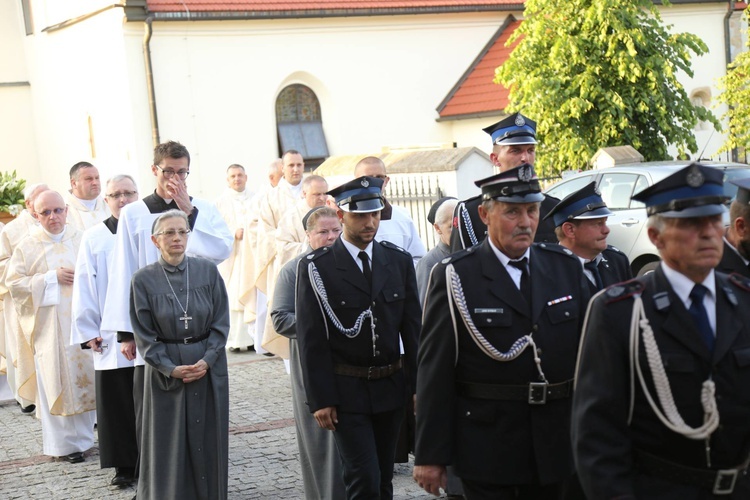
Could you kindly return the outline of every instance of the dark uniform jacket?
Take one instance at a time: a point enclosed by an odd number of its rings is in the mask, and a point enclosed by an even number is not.
[[[597,266],[603,285],[605,288],[616,283],[629,280],[633,277],[629,261],[626,255],[618,249],[610,245],[602,253],[602,257]],[[598,291],[591,281],[587,279],[588,284],[589,284],[593,295]]]
[[[722,258],[716,269],[727,274],[738,273],[746,277],[750,277],[750,268],[745,263],[741,256],[737,252],[737,250],[730,245],[727,241],[724,241],[724,246]]]
[[[447,258],[433,268],[425,304],[424,324],[420,341],[417,399],[416,465],[455,465],[457,475],[461,478],[504,485],[551,483],[563,480],[573,473],[569,434],[571,398],[555,399],[539,405],[530,405],[528,400],[492,400],[467,397],[456,386],[464,382],[521,386],[540,381],[530,346],[515,360],[505,362],[495,361],[481,350],[470,335],[455,305],[450,307],[446,282],[446,266],[451,264],[460,277],[469,315],[480,332],[498,350],[506,353],[516,340],[532,332],[541,357],[541,366],[550,384],[565,382],[573,378],[580,331],[588,296],[580,262],[570,251],[558,245],[533,244],[530,250],[530,265],[532,305],[530,318],[525,300],[487,241],[472,247]]]
[[[717,336],[713,356],[702,341],[691,316],[673,290],[660,267],[654,272],[624,284],[611,287],[594,298],[591,303],[584,335],[573,408],[573,443],[578,473],[589,499],[638,499],[681,500],[714,498],[709,489],[668,481],[641,472],[637,454],[644,451],[671,462],[707,470],[705,441],[689,439],[668,429],[652,411],[635,376],[635,399],[632,423],[628,425],[631,396],[631,376],[629,350],[629,333],[635,293],[641,293],[645,312],[653,331],[678,410],[688,425],[698,427],[703,423],[704,415],[700,400],[702,383],[710,377],[715,383],[720,425],[710,438],[712,468],[737,467],[746,459],[750,445],[750,281],[716,272],[716,324]],[[639,344],[639,362],[652,395],[656,394],[642,340]],[[750,499],[746,484],[739,484],[733,495],[716,498]]]
[[[388,242],[375,242],[373,246],[372,265],[373,289],[368,291],[365,277],[339,238],[332,246],[316,250],[300,261],[297,274],[296,307],[296,324],[303,376],[310,412],[332,406],[338,407],[338,411],[372,414],[396,409],[404,405],[408,395],[414,394],[417,341],[419,335],[421,312],[412,257],[407,252]],[[370,321],[366,319],[357,337],[347,338],[323,311],[310,283],[310,263],[316,266],[325,289],[328,302],[344,327],[351,328],[362,311],[372,306],[376,324],[375,356]],[[334,373],[334,364],[340,364],[362,367],[385,366],[396,362],[400,359],[399,332],[404,346],[404,368],[385,378],[373,380]]]
[[[450,245],[452,253],[456,252],[482,242],[486,236],[487,227],[479,216],[478,209],[482,202],[481,194],[463,201],[459,202],[454,211],[453,230],[451,234]],[[557,198],[546,195],[541,204],[539,222],[534,242],[543,243],[557,243],[557,238],[554,231],[555,227],[552,219],[542,220],[549,211],[561,201]]]

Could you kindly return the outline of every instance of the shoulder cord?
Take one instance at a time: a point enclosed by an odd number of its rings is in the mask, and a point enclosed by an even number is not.
[[[474,230],[472,222],[465,205],[465,203],[461,203],[461,215],[465,225],[471,242],[471,246],[478,244],[478,240]],[[462,238],[462,236],[459,230],[459,234]]]
[[[308,266],[308,270],[312,287],[321,308],[337,330],[349,338],[354,338],[358,336],[360,332],[365,319],[370,318],[373,342],[373,350],[375,350],[375,323],[371,307],[361,312],[351,328],[345,328],[334,312],[328,301],[325,286],[321,277],[314,263],[310,262]]]
[[[449,264],[446,268],[446,281],[449,288],[448,298],[450,310],[453,311],[453,304],[455,303],[463,322],[471,337],[480,349],[488,356],[496,361],[506,362],[514,360],[518,357],[525,351],[527,347],[531,346],[533,350],[535,363],[541,380],[546,382],[546,378],[541,367],[541,360],[538,355],[536,346],[531,333],[516,340],[510,348],[507,353],[501,352],[489,343],[479,331],[468,313],[468,309],[460,278],[458,274],[454,269],[453,265]]]
[[[688,426],[680,415],[675,403],[669,382],[657,344],[650,324],[646,316],[641,295],[635,295],[630,330],[631,396],[628,424],[632,423],[635,393],[634,371],[636,372],[642,389],[653,411],[667,428],[690,439],[699,440],[709,438],[719,425],[719,415],[715,395],[715,384],[710,378],[702,383],[701,400],[704,412],[704,422],[702,426],[695,428]],[[639,361],[639,329],[642,333],[644,346],[650,371],[662,411],[657,405],[649,391]]]

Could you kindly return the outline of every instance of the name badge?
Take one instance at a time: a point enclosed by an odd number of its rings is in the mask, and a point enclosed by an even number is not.
[[[475,314],[501,314],[505,311],[501,308],[475,308],[474,311]]]

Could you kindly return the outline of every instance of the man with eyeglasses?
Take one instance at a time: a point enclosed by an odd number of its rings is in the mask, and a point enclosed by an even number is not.
[[[109,275],[112,271],[112,259],[121,208],[139,199],[134,178],[128,175],[118,175],[107,181],[105,198],[113,216],[84,231],[77,259],[72,301],[73,317],[71,342],[91,351],[95,368],[97,424],[100,468],[115,468],[115,475],[111,482],[113,486],[126,487],[135,480],[135,469],[138,456],[133,395],[133,383],[134,361],[125,357],[118,347],[115,332],[100,329]]]
[[[3,311],[6,346],[8,383],[23,413],[30,414],[36,409],[35,404],[37,389],[33,353],[29,344],[21,328],[14,304],[5,283],[9,261],[14,250],[23,238],[27,236],[39,223],[34,214],[34,201],[38,195],[50,188],[42,183],[29,185],[24,189],[25,207],[17,217],[6,225],[0,233],[0,297],[3,302]]]
[[[244,347],[250,350],[254,343],[253,337],[249,332],[248,326],[244,320],[244,306],[239,302],[240,286],[242,275],[247,271],[243,265],[243,240],[245,236],[245,228],[254,194],[251,190],[246,188],[248,176],[243,166],[238,164],[232,164],[227,169],[227,189],[215,202],[217,208],[234,235],[234,241],[231,256],[218,266],[221,275],[226,285],[230,303],[230,329],[226,346],[231,351],[239,350]]]
[[[50,456],[62,457],[70,463],[84,462],[83,453],[94,445],[95,399],[92,358],[77,345],[71,345],[71,311],[72,287],[75,277],[74,269],[82,233],[66,223],[67,208],[62,196],[54,191],[46,190],[35,199],[35,216],[40,222],[40,227],[32,229],[31,233],[22,240],[14,250],[7,268],[6,283],[17,312],[23,333],[28,339],[34,353],[38,391],[37,415],[41,418],[43,453]]]
[[[65,195],[65,201],[69,208],[67,222],[82,232],[110,216],[110,209],[101,196],[101,184],[98,169],[89,162],[82,161],[75,164],[70,170],[70,178],[71,190]]]
[[[116,331],[121,350],[127,359],[135,360],[134,381],[134,399],[136,410],[136,434],[140,436],[143,394],[144,361],[136,349],[129,310],[130,304],[130,288],[132,276],[137,270],[158,260],[159,252],[151,240],[152,224],[160,214],[171,209],[177,209],[186,213],[192,231],[187,250],[187,255],[204,257],[218,264],[230,255],[234,238],[215,206],[208,201],[192,197],[188,194],[186,180],[190,172],[190,155],[186,147],[178,142],[170,141],[158,145],[155,149],[151,170],[156,179],[156,188],[154,193],[124,207],[120,213],[112,264],[112,268],[118,271],[110,277],[107,287],[107,300],[103,310],[101,330]]]

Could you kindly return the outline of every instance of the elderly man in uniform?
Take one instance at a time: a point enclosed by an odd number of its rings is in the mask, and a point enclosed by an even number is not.
[[[729,181],[738,186],[737,196],[730,205],[729,214],[729,225],[724,236],[724,246],[722,258],[716,270],[729,274],[738,273],[746,277],[750,277],[750,178],[734,181]]]
[[[82,232],[110,216],[110,209],[101,196],[101,183],[98,169],[89,162],[82,161],[75,164],[69,171],[71,190],[65,194],[65,201],[68,206],[68,223]]]
[[[382,180],[364,176],[340,186],[328,193],[335,197],[343,227],[343,234],[332,246],[319,249],[300,261],[298,270],[296,304],[297,334],[302,370],[308,405],[320,427],[332,431],[342,463],[348,498],[370,498],[389,499],[393,497],[392,479],[395,448],[407,398],[411,397],[414,384],[417,338],[420,325],[420,308],[412,258],[407,252],[388,242],[375,242],[383,206]],[[400,355],[399,338],[404,343],[404,357]]]
[[[591,182],[578,191],[567,196],[550,211],[545,218],[551,218],[555,227],[555,233],[560,244],[573,252],[581,261],[592,295],[608,285],[632,279],[632,271],[627,256],[615,247],[607,244],[607,236],[610,231],[607,225],[607,218],[612,214],[596,189],[595,183]]]
[[[227,348],[231,351],[239,351],[243,346],[250,350],[254,343],[253,337],[249,332],[248,327],[244,320],[244,307],[239,301],[241,277],[247,271],[244,266],[243,250],[244,250],[243,240],[245,236],[245,227],[253,198],[253,193],[246,187],[248,178],[244,167],[238,164],[232,164],[227,169],[227,189],[216,202],[216,206],[227,224],[234,235],[234,242],[231,255],[218,266],[222,277],[225,282],[230,302],[230,312],[231,326],[227,342]]]
[[[451,255],[433,268],[427,295],[419,349],[416,412],[417,427],[414,478],[427,492],[437,495],[446,485],[446,466],[452,464],[463,485],[465,497],[470,500],[539,499],[559,499],[573,472],[569,430],[573,379],[580,330],[589,296],[580,263],[570,251],[556,244],[532,244],[539,219],[539,205],[543,198],[533,167],[525,165],[476,182],[481,189],[483,201],[478,211],[488,228],[488,237],[479,245]]]
[[[573,447],[578,472],[588,499],[750,499],[746,473],[750,455],[750,386],[748,376],[750,336],[750,280],[737,274],[729,276],[714,270],[722,256],[724,196],[721,170],[693,163],[632,197],[647,206],[649,236],[663,260],[656,270],[635,280],[610,287],[591,301],[583,334],[573,408]]]
[[[21,327],[34,354],[38,391],[38,414],[41,418],[43,451],[45,455],[61,457],[71,463],[84,462],[83,453],[94,445],[95,395],[93,360],[76,345],[71,345],[71,304],[76,258],[81,239],[81,233],[65,223],[67,208],[61,195],[48,189],[37,196],[34,206],[36,218],[40,221],[40,227],[35,229],[15,247],[7,269],[6,284],[14,303]]]
[[[427,220],[434,229],[438,237],[437,245],[432,249],[417,263],[416,270],[417,281],[420,298],[420,303],[424,303],[430,272],[432,267],[450,254],[450,238],[452,227],[453,212],[458,202],[455,197],[445,197],[436,201],[431,207],[427,216]]]
[[[12,221],[5,226],[0,233],[0,295],[3,301],[3,315],[6,352],[8,359],[7,373],[8,383],[23,413],[29,414],[34,411],[37,391],[33,352],[21,329],[11,295],[5,285],[8,269],[8,264],[14,250],[20,241],[38,227],[39,223],[34,214],[34,201],[39,194],[50,188],[45,184],[34,184],[26,187],[24,191],[25,201],[25,209]]]
[[[483,129],[492,139],[493,149],[490,157],[493,164],[501,173],[524,164],[534,165],[536,154],[536,123],[520,113],[515,113],[502,120]],[[481,194],[458,203],[454,216],[454,229],[451,238],[451,248],[453,252],[478,244],[485,238],[487,229],[478,212],[478,207],[482,202]],[[536,233],[535,242],[557,243],[552,222],[540,220],[539,226]],[[545,194],[540,207],[540,215],[542,219],[559,200]]]
[[[95,368],[97,424],[100,466],[104,468],[115,468],[115,475],[111,481],[111,485],[125,487],[135,480],[135,468],[138,455],[136,436],[134,402],[132,397],[134,364],[132,360],[127,359],[117,346],[116,332],[101,330],[100,325],[106,297],[108,278],[110,274],[119,216],[122,208],[138,199],[138,192],[134,179],[128,175],[117,175],[106,183],[106,199],[112,216],[85,231],[82,238],[77,260],[72,302],[73,318],[71,342],[91,351]]]

